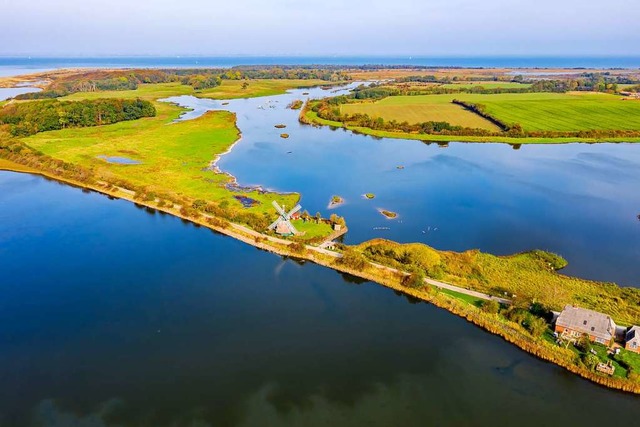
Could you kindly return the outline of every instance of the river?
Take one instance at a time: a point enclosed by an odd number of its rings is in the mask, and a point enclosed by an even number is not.
[[[30,175],[0,172],[0,325],[0,426],[280,426],[284,425],[477,426],[601,425],[611,423],[633,425],[640,415],[637,397],[601,388],[534,357],[443,310],[405,298],[384,287],[350,278],[316,265],[284,259],[152,210]]]

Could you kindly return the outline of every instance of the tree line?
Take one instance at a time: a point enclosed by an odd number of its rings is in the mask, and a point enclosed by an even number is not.
[[[27,100],[56,98],[79,92],[90,92],[112,90],[116,91],[137,89],[140,84],[178,82],[185,85],[190,85],[196,90],[200,90],[219,86],[223,80],[268,79],[317,79],[329,82],[346,81],[350,80],[350,76],[344,71],[330,68],[274,67],[236,67],[228,69],[168,69],[146,70],[95,70],[60,76],[50,76],[54,80],[42,91],[18,95],[14,99]]]
[[[34,102],[12,103],[0,109],[0,124],[8,125],[10,133],[15,136],[26,136],[45,131],[56,130],[72,127],[84,127],[104,125],[147,117],[152,117],[156,115],[156,110],[151,102],[139,99],[128,100],[120,99],[98,99],[94,100],[72,101],[47,100]]]

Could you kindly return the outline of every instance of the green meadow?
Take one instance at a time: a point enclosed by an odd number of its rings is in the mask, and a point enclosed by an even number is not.
[[[512,82],[490,81],[474,81],[472,82],[461,82],[444,84],[439,87],[454,89],[469,89],[481,87],[488,89],[502,88],[509,89],[524,89],[529,88],[532,84]]]
[[[204,98],[227,99],[243,98],[275,95],[285,93],[288,89],[329,84],[322,80],[261,79],[259,80],[248,80],[248,86],[243,88],[244,80],[223,80],[221,85],[210,89],[194,90],[192,86],[182,84],[178,82],[151,84],[142,84],[135,90],[129,90],[86,92],[79,92],[59,99],[62,100],[75,100],[105,98],[140,98],[148,100],[153,100],[182,95],[191,95]]]
[[[210,112],[194,120],[172,123],[183,110],[173,105],[155,102],[158,113],[156,117],[124,122],[106,126],[67,129],[36,134],[23,140],[30,146],[52,157],[91,168],[101,176],[128,181],[135,185],[147,187],[151,191],[192,198],[220,202],[227,201],[230,205],[240,209],[241,205],[225,187],[232,179],[229,175],[215,173],[206,169],[218,155],[228,150],[240,135],[235,125],[235,116],[227,112]],[[292,206],[298,201],[298,195],[261,194],[253,192],[246,195],[261,202],[248,211],[274,213],[270,202],[275,199],[281,204]],[[124,157],[141,163],[129,165],[109,163],[97,156]]]

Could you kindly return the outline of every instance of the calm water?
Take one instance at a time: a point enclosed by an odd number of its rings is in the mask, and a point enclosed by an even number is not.
[[[0,426],[267,426],[271,425],[476,426],[604,425],[611,423],[633,425],[640,415],[639,398],[600,388],[537,360],[441,309],[409,300],[375,284],[352,281],[331,270],[308,264],[300,265],[170,217],[33,176],[0,172],[0,342]]]
[[[346,217],[350,230],[345,239],[347,243],[358,243],[376,236],[404,242],[423,242],[443,250],[464,250],[475,248],[500,255],[539,248],[559,253],[569,260],[568,274],[640,287],[640,190],[640,144],[599,144],[531,145],[517,149],[505,144],[474,144],[452,143],[446,148],[417,141],[378,139],[345,131],[298,124],[298,112],[285,108],[292,100],[334,95],[338,92],[318,89],[296,89],[285,95],[228,101],[224,106],[218,101],[185,96],[169,99],[193,110],[182,117],[191,120],[209,109],[229,109],[237,114],[243,140],[218,163],[219,167],[237,177],[241,185],[261,185],[277,191],[295,191],[302,194],[302,206],[312,214],[319,211],[326,215],[333,212]],[[333,194],[343,196],[347,203],[329,212],[327,207]],[[379,207],[399,213],[396,220],[385,219],[378,211]],[[362,194],[373,192],[376,199],[366,200]],[[284,131],[291,135],[286,141],[278,136]],[[275,124],[286,124],[286,130],[276,129]]]

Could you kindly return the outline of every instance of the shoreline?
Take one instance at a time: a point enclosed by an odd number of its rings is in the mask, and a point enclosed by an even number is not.
[[[0,171],[37,175],[81,189],[87,189],[106,196],[124,200],[171,215],[258,248],[281,256],[295,258],[307,261],[378,284],[436,306],[462,318],[488,332],[498,336],[541,360],[551,363],[577,375],[586,380],[607,388],[640,395],[640,384],[614,377],[605,377],[574,364],[563,349],[540,340],[533,340],[515,326],[506,324],[493,315],[484,312],[460,301],[456,298],[439,292],[432,294],[425,291],[409,288],[401,284],[402,278],[408,273],[370,262],[364,270],[355,270],[337,263],[338,253],[317,247],[305,245],[302,251],[295,251],[289,247],[293,242],[265,235],[238,224],[231,223],[209,215],[200,215],[196,218],[180,214],[180,207],[159,207],[156,201],[135,200],[133,191],[118,187],[108,189],[98,184],[92,185],[61,177],[4,159],[0,159]],[[217,220],[228,227],[213,224],[211,220]],[[546,353],[550,348],[556,353]]]

